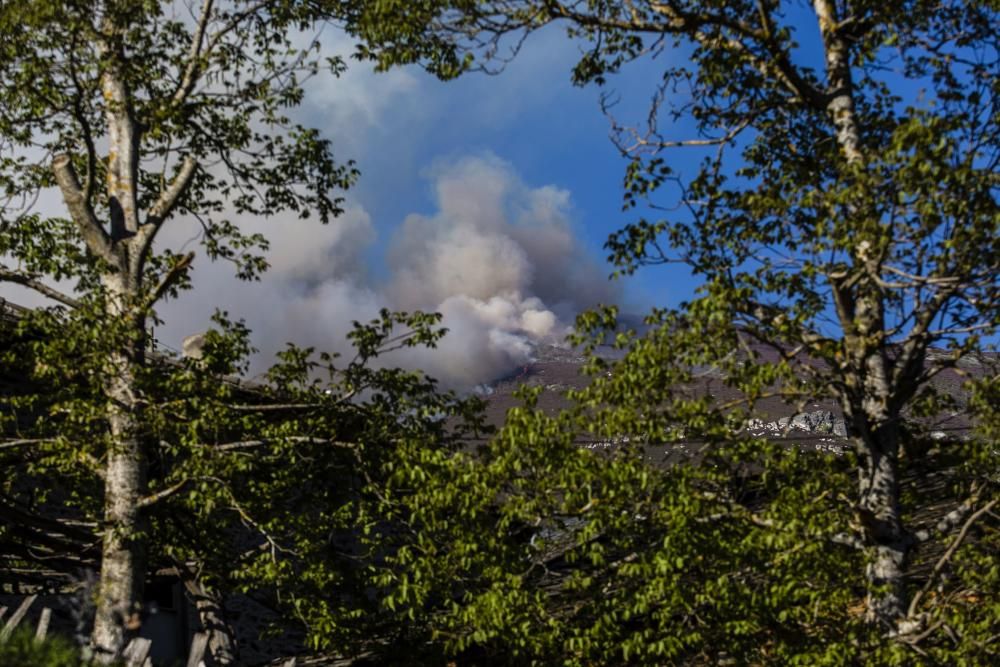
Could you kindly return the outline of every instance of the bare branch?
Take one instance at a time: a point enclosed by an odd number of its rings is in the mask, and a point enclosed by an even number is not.
[[[172,285],[174,285],[181,276],[190,266],[196,254],[192,250],[179,259],[169,270],[160,281],[158,285],[143,302],[141,309],[143,313],[154,306]]]
[[[49,439],[37,438],[28,438],[26,439],[19,439],[5,440],[0,443],[0,449],[6,449],[19,447],[47,442],[49,442]]]
[[[999,503],[1000,499],[994,499],[968,517],[958,534],[948,548],[935,565],[924,586],[912,599],[907,612],[907,617],[913,617],[921,599],[934,584],[943,569],[951,559],[968,534],[971,527],[979,518],[988,513]]]
[[[720,136],[699,139],[677,140],[667,140],[659,138],[655,133],[655,128],[652,128],[643,136],[635,127],[621,127],[611,114],[610,107],[604,98],[601,102],[603,112],[610,120],[612,124],[613,141],[618,149],[625,155],[633,155],[644,149],[656,151],[673,148],[694,147],[723,146],[730,143],[744,130],[750,125],[753,119],[748,117],[742,120]],[[650,124],[654,123],[655,113],[660,104],[657,100],[650,115]],[[629,135],[632,140],[631,145],[624,142],[620,135]]]
[[[13,271],[4,267],[0,266],[0,281],[18,284],[31,289],[51,299],[73,308],[79,308],[81,304],[78,300],[41,282],[35,277],[31,275]]]
[[[155,493],[140,499],[137,503],[137,507],[142,508],[147,508],[171,497],[182,491],[184,487],[196,480],[198,478],[184,478],[178,482]]]
[[[918,647],[917,645],[944,625],[944,620],[939,620],[917,634],[913,634],[914,630],[900,632],[896,639],[910,646],[914,651],[923,656],[927,656],[926,652]],[[915,629],[921,627],[923,624],[922,618],[914,624]],[[906,628],[902,622],[900,628]]]
[[[324,403],[292,403],[288,404],[235,404],[227,406],[230,409],[245,412],[271,412],[290,411],[314,409],[324,407]]]
[[[353,449],[357,447],[356,443],[321,438],[302,436],[295,437],[239,441],[217,445],[212,448],[218,451],[230,451],[244,449],[251,449],[268,445],[277,442],[289,442],[299,444],[318,444],[331,446],[346,449]]]
[[[935,531],[940,534],[947,534],[961,523],[972,511],[979,498],[978,493],[973,493],[973,495],[959,506],[942,517],[934,527]],[[927,542],[932,536],[931,531],[920,531],[914,536],[921,542]]]
[[[195,158],[188,156],[184,160],[177,174],[167,188],[161,192],[156,202],[147,213],[146,222],[140,229],[140,253],[146,252],[163,223],[171,214],[190,185],[199,165]]]
[[[83,106],[83,101],[86,95],[83,84],[80,79],[75,59],[69,59],[69,66],[70,74],[77,92],[73,97],[73,115],[80,127],[82,137],[87,149],[87,173],[83,188],[85,201],[90,203],[93,197],[96,184],[97,154],[94,142],[94,134]]]
[[[197,81],[203,59],[201,53],[207,27],[214,4],[213,0],[204,0],[202,6],[196,29],[194,33],[188,55],[186,68],[176,91],[173,96],[173,102],[180,105],[192,91]]]
[[[929,285],[951,285],[959,282],[963,280],[956,276],[945,276],[941,277],[917,275],[887,264],[882,264],[883,269],[902,277],[914,284]]]
[[[62,193],[64,201],[72,217],[85,241],[90,252],[102,259],[109,262],[113,261],[112,244],[111,239],[96,217],[81,188],[78,177],[68,154],[59,154],[52,160],[52,168],[58,185]]]

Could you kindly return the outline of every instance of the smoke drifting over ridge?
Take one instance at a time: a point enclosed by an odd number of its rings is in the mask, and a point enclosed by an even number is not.
[[[349,351],[344,338],[354,320],[366,321],[376,316],[379,309],[440,311],[449,333],[434,350],[405,350],[386,357],[384,363],[422,369],[448,386],[463,389],[504,376],[530,360],[535,343],[561,341],[575,314],[586,307],[616,301],[617,291],[607,280],[607,270],[590,255],[574,235],[570,219],[570,194],[553,186],[533,188],[525,185],[510,165],[490,154],[463,158],[430,170],[437,211],[430,215],[410,214],[388,239],[386,255],[389,276],[372,280],[362,259],[377,239],[371,220],[363,209],[353,208],[326,227],[291,220],[242,223],[271,239],[270,269],[261,283],[224,287],[225,293],[205,294],[201,284],[223,285],[212,277],[225,266],[201,264],[194,278],[199,302],[224,304],[233,316],[245,317],[263,354],[262,366],[288,341],[332,351]],[[204,328],[206,313],[184,305],[184,298],[164,309],[171,339]]]

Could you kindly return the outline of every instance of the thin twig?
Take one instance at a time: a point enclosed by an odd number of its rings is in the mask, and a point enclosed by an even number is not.
[[[915,595],[910,604],[907,613],[907,617],[912,617],[916,611],[920,600],[933,585],[940,573],[950,560],[966,537],[973,524],[983,515],[989,513],[992,508],[997,505],[1000,499],[994,499],[969,516],[950,546],[935,565],[927,581],[920,591]]]

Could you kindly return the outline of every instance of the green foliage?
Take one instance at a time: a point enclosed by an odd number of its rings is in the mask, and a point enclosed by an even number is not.
[[[425,519],[429,508],[451,508],[452,519],[423,523],[428,544],[449,544],[448,550],[436,549],[430,559],[407,553],[402,574],[393,580],[392,604],[410,604],[409,612],[419,618],[435,588],[446,586],[455,602],[451,614],[428,618],[433,634],[447,651],[462,652],[474,647],[488,656],[482,662],[580,665],[598,663],[660,664],[698,658],[714,661],[728,655],[751,655],[760,648],[761,635],[772,635],[777,615],[788,621],[788,634],[772,638],[774,654],[787,655],[803,637],[796,625],[841,632],[845,620],[842,601],[817,579],[812,587],[802,586],[802,571],[815,572],[816,561],[842,560],[844,556],[817,543],[791,560],[785,552],[801,533],[822,532],[831,520],[819,502],[813,519],[802,518],[777,535],[752,525],[750,513],[724,501],[717,491],[728,486],[734,465],[711,472],[679,466],[666,473],[653,471],[637,456],[606,457],[578,447],[563,426],[527,409],[513,415],[477,479],[468,472],[414,496],[410,511]],[[459,521],[453,512],[478,497],[489,510],[478,508]],[[768,567],[767,579],[755,574]]]
[[[374,2],[373,18],[392,11],[396,21],[357,22],[367,55],[384,67],[415,62],[446,78],[468,69],[502,67],[532,31],[560,23],[582,47],[574,81],[602,85],[631,62],[666,52],[646,128],[616,125],[618,145],[629,156],[623,204],[640,218],[609,238],[609,257],[622,275],[656,264],[684,264],[703,284],[693,300],[651,313],[644,336],[618,330],[614,309],[582,315],[576,342],[592,348],[611,339],[624,353],[622,360],[590,359],[591,386],[572,394],[576,408],[553,419],[529,406],[511,413],[499,438],[477,459],[459,460],[443,485],[423,484],[407,511],[438,538],[420,537],[433,547],[400,551],[397,571],[382,575],[393,605],[427,626],[425,641],[482,664],[993,664],[999,649],[996,629],[998,456],[995,336],[1000,325],[997,100],[1000,53],[995,2],[811,2],[813,14],[790,2],[476,1]],[[752,438],[744,427],[764,399],[782,399],[792,413],[820,401],[835,401],[846,418],[850,450],[830,458],[791,438],[778,446]],[[956,438],[932,433],[942,413],[969,419],[977,428]],[[680,149],[701,160],[694,170],[673,158]],[[610,451],[580,449],[594,441],[617,443]],[[875,574],[894,558],[901,565],[889,576]],[[963,380],[968,402],[953,392]]]
[[[234,260],[242,277],[255,277],[266,266],[261,253],[267,246],[264,237],[245,234],[229,217],[243,214],[270,215],[285,210],[326,223],[340,213],[342,200],[335,195],[358,176],[352,162],[340,166],[333,160],[330,143],[316,130],[291,122],[286,110],[302,102],[304,81],[325,69],[339,75],[345,64],[337,58],[321,63],[316,43],[295,44],[291,34],[332,18],[336,7],[313,3],[275,2],[254,10],[224,5],[213,8],[201,54],[191,59],[193,29],[169,2],[114,2],[98,13],[91,3],[6,2],[0,10],[0,28],[5,36],[0,67],[0,139],[7,150],[0,164],[0,189],[11,202],[0,214],[4,232],[0,250],[20,260],[25,274],[82,279],[93,261],[84,261],[71,227],[64,222],[39,220],[21,205],[42,187],[55,185],[49,163],[35,158],[69,151],[82,177],[91,207],[98,212],[111,204],[100,184],[107,177],[108,159],[97,148],[109,137],[104,115],[109,106],[100,85],[109,63],[102,51],[120,49],[124,64],[119,72],[130,94],[130,111],[142,127],[140,147],[143,159],[138,166],[138,204],[147,211],[179,168],[182,157],[202,165],[221,164],[225,169],[199,169],[178,207],[178,212],[196,216],[205,229],[204,247],[210,257]],[[61,224],[60,230],[37,228]]]
[[[29,665],[33,667],[84,667],[91,664],[80,657],[79,647],[58,636],[51,636],[42,641],[37,641],[34,637],[34,633],[27,630],[14,632],[8,640],[0,643],[0,667],[24,667]]]
[[[390,482],[397,475],[427,476],[466,441],[488,431],[481,421],[481,400],[439,391],[434,381],[418,373],[371,365],[373,359],[391,349],[432,344],[445,332],[436,326],[440,316],[383,312],[381,318],[356,327],[351,335],[358,353],[348,361],[290,346],[268,373],[266,384],[248,384],[233,375],[247,364],[249,330],[219,314],[199,360],[159,358],[142,378],[142,392],[151,399],[144,409],[143,435],[158,444],[151,458],[148,500],[150,569],[154,571],[197,562],[201,584],[223,595],[242,590],[282,611],[284,626],[308,630],[316,647],[344,649],[370,637],[377,608],[365,592],[369,584],[363,565],[389,548],[369,539],[373,530],[399,530],[379,508],[378,499],[389,493],[406,494]],[[70,508],[78,525],[98,525],[103,509],[99,458],[115,443],[107,430],[99,387],[109,336],[87,337],[93,326],[78,312],[35,311],[16,325],[24,338],[9,341],[4,366],[24,373],[21,380],[43,389],[3,398],[4,414],[30,414],[33,418],[19,425],[8,424],[8,433],[32,442],[29,454],[5,452],[5,494],[25,512],[44,515],[60,504]],[[94,565],[96,556],[87,533],[65,531],[65,539],[36,545],[70,568],[77,556]],[[38,565],[26,557],[23,566]]]

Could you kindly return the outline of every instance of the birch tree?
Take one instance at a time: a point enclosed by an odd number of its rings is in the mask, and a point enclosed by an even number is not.
[[[147,423],[151,398],[143,392],[143,379],[149,360],[149,331],[158,301],[186,287],[193,255],[156,250],[158,234],[178,216],[196,217],[202,227],[202,247],[208,257],[233,261],[240,277],[253,278],[264,268],[265,239],[241,233],[237,217],[289,211],[327,223],[340,212],[339,194],[356,176],[351,164],[334,162],[329,142],[315,130],[293,123],[284,113],[302,100],[304,80],[323,71],[336,75],[344,65],[336,58],[322,63],[310,35],[330,15],[335,3],[285,2],[170,2],[110,0],[106,2],[16,2],[0,6],[0,29],[4,36],[0,61],[0,179],[4,197],[0,220],[0,280],[23,285],[72,310],[75,318],[90,317],[90,336],[99,338],[105,352],[96,369],[108,448],[96,454],[103,487],[100,571],[92,644],[106,656],[118,655],[141,604],[150,528],[146,509],[156,498],[151,496],[149,467],[154,446]],[[67,214],[66,219],[41,217],[36,202],[60,195]],[[55,289],[52,278],[73,286],[70,294]]]

